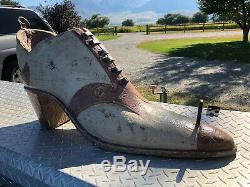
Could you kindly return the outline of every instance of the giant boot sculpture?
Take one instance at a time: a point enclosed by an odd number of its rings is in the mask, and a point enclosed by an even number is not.
[[[187,117],[169,111],[164,108],[164,104],[160,103],[151,102],[142,97],[141,95],[132,84],[125,76],[123,72],[117,68],[111,56],[100,42],[95,38],[91,32],[86,29],[73,29],[59,35],[53,33],[40,30],[22,29],[17,34],[17,47],[18,61],[21,71],[21,75],[30,99],[42,124],[52,129],[62,125],[70,119],[74,124],[82,133],[99,146],[104,148],[123,152],[171,157],[200,158],[232,156],[236,153],[236,148],[232,137],[225,131],[206,124],[196,125],[196,121]]]

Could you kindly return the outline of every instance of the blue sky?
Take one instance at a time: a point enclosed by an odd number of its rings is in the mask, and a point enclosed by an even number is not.
[[[124,19],[133,19],[137,24],[154,23],[157,19],[165,14],[170,13],[181,13],[185,15],[191,15],[198,11],[197,0],[72,0],[76,8],[80,14],[84,18],[89,17],[94,14],[97,13],[107,16],[111,19],[111,23],[115,25],[119,25]],[[60,2],[63,0],[18,0],[22,5],[28,7],[34,7],[40,4],[45,4],[50,3],[52,4],[56,2]]]

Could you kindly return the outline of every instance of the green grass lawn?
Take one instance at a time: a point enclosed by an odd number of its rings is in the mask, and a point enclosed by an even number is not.
[[[100,41],[104,41],[117,39],[119,36],[107,35],[98,35],[100,36],[96,36]]]
[[[139,48],[144,49],[151,52],[162,54],[169,56],[186,57],[194,57],[202,59],[210,60],[233,61],[241,62],[246,63],[250,63],[250,59],[248,54],[250,54],[250,44],[241,42],[241,37],[235,36],[236,37],[204,38],[200,38],[178,39],[174,39],[154,41],[144,42],[138,45]]]

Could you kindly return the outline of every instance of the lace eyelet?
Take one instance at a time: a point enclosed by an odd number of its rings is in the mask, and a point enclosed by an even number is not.
[[[84,33],[82,33],[81,36],[83,40],[87,40],[92,36],[87,35]]]
[[[118,79],[118,83],[121,87],[122,86],[128,85],[126,84],[130,81],[126,78],[127,77],[123,78],[119,80]]]
[[[109,55],[108,54],[108,52],[104,50],[100,50],[99,52],[98,50],[98,55],[103,56]]]
[[[92,39],[88,41],[88,44],[93,47],[97,45],[101,44],[98,40]]]
[[[104,63],[109,64],[113,63],[114,61],[111,57],[107,55],[108,56],[106,56],[101,59]]]
[[[123,71],[121,70],[123,69],[119,68],[119,66],[111,68],[111,72],[118,75]]]

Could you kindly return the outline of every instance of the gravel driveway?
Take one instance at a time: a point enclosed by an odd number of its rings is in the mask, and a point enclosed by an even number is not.
[[[250,111],[250,64],[238,64],[234,62],[209,61],[180,57],[174,57],[168,58],[165,56],[148,52],[137,48],[136,46],[143,41],[166,39],[189,38],[200,37],[231,36],[243,34],[239,31],[227,31],[223,32],[188,33],[154,34],[148,36],[142,33],[137,33],[121,34],[121,37],[117,39],[104,42],[105,45],[115,59],[117,64],[125,70],[127,76],[135,83],[144,85],[153,84],[166,85],[171,93],[176,92],[189,93],[215,99],[222,103],[229,104],[234,108],[241,110],[246,110]]]

